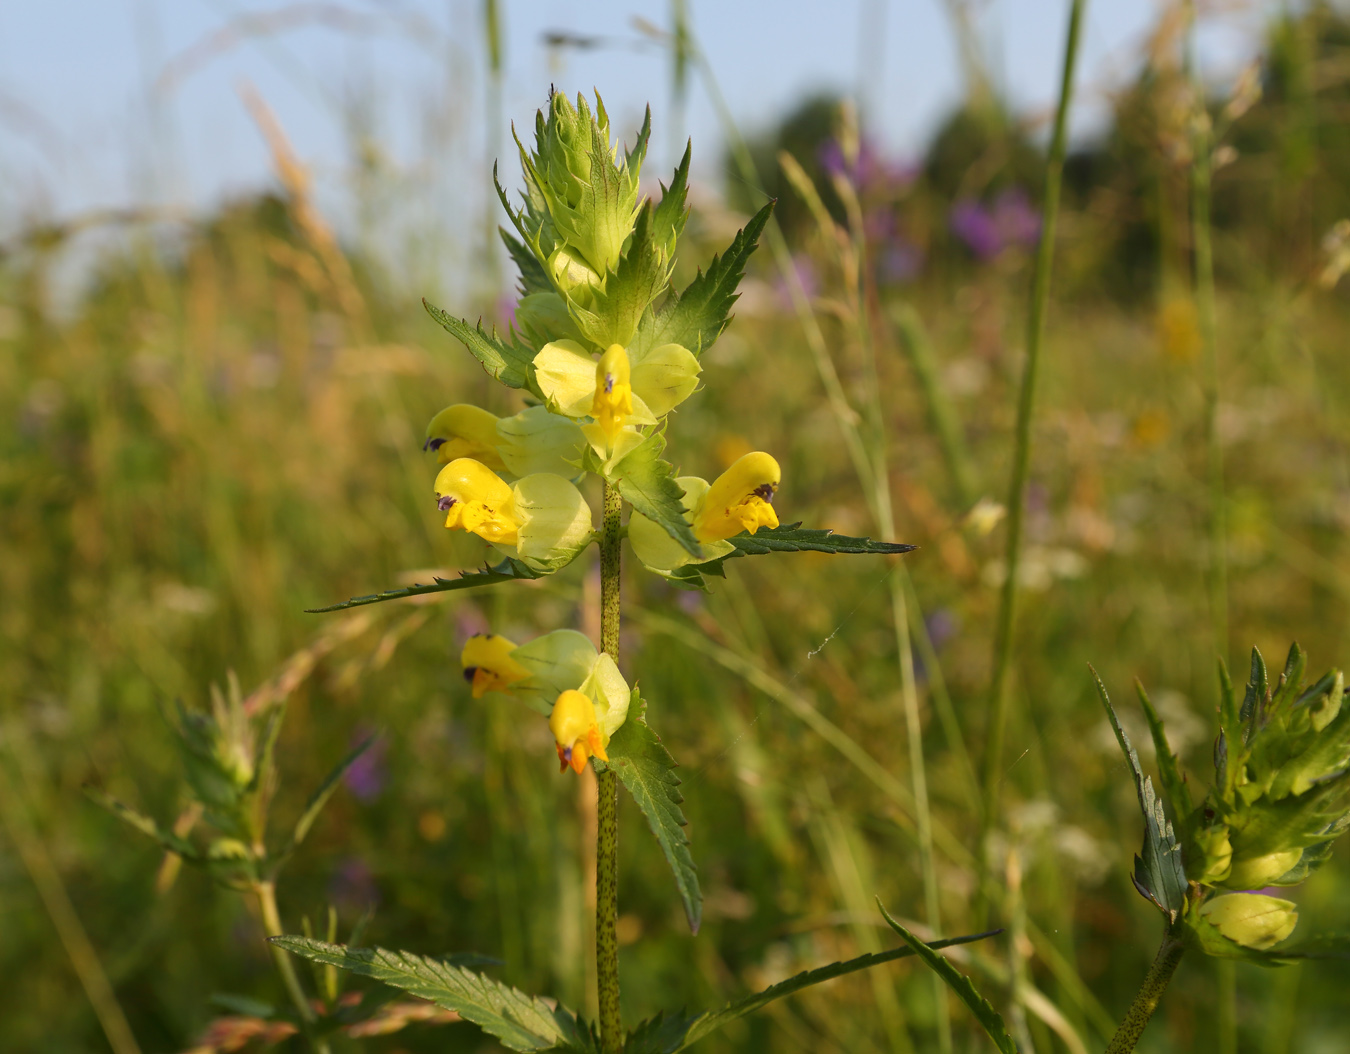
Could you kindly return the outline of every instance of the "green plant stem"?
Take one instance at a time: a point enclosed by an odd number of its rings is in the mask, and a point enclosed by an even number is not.
[[[301,985],[291,957],[285,950],[269,942],[269,947],[273,960],[306,1031],[318,1019]],[[268,937],[278,936],[284,933],[279,914],[275,893],[275,883],[269,880],[256,883],[253,891],[258,900],[265,932]],[[329,1048],[325,1040],[311,1038],[311,1047],[318,1054],[328,1054]]]
[[[624,1038],[620,1010],[617,931],[617,776],[611,768],[598,773],[597,837],[596,926],[597,981],[602,1054],[617,1054],[623,1048]],[[618,660],[620,621],[621,518],[622,502],[617,487],[606,483],[604,490],[604,511],[600,542],[601,596],[601,648],[614,660]]]
[[[1026,338],[1026,354],[1019,397],[1012,468],[1007,499],[1008,519],[1005,555],[1005,572],[996,624],[990,697],[990,721],[985,755],[982,827],[978,853],[981,861],[980,904],[977,919],[987,913],[988,901],[985,888],[989,874],[986,846],[988,835],[999,820],[1003,769],[1003,752],[1008,710],[1009,681],[1016,613],[1016,597],[1037,380],[1043,342],[1052,268],[1056,223],[1067,138],[1067,117],[1070,105],[1085,0],[1072,0],[1058,105],[1046,173],[1042,208],[1043,224],[1035,262]]]
[[[1184,952],[1184,945],[1169,932],[1165,935],[1157,954],[1136,997],[1107,1048],[1104,1054],[1127,1054],[1135,1049],[1137,1043],[1156,1008]]]

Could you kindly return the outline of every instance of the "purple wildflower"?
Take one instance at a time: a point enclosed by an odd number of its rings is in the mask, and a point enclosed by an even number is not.
[[[979,260],[988,260],[998,255],[1002,247],[998,228],[989,209],[973,199],[961,199],[953,204],[949,216],[949,225],[952,231],[971,251]]]
[[[349,767],[343,777],[348,788],[361,802],[369,802],[375,799],[383,790],[387,781],[386,750],[386,740],[380,739],[370,745]],[[372,733],[369,728],[358,728],[353,737],[353,746],[367,739]]]

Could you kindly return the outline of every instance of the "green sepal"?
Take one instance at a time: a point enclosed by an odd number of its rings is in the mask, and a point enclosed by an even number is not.
[[[1089,665],[1100,699],[1133,775],[1141,810],[1146,824],[1142,853],[1136,855],[1132,881],[1140,894],[1154,903],[1173,925],[1186,905],[1187,881],[1183,865],[1181,847],[1175,836],[1173,826],[1167,819],[1163,805],[1154,792],[1151,780],[1144,775],[1137,755],[1115,713],[1104,685],[1094,669]]]
[[[377,948],[352,948],[303,937],[286,935],[270,938],[273,943],[301,957],[372,978],[457,1013],[496,1038],[509,1049],[526,1052],[557,1049],[596,1054],[599,1046],[590,1028],[562,1004],[553,1005],[467,968],[464,962],[480,962],[477,956],[436,958]]]
[[[706,271],[701,271],[683,292],[671,295],[659,309],[644,316],[639,324],[633,348],[640,353],[668,343],[680,344],[697,356],[703,354],[719,337],[728,323],[730,311],[739,295],[736,290],[743,276],[746,264],[771,213],[774,204],[772,200],[762,208],[736,236],[732,243],[720,257],[714,257]]]
[[[684,799],[678,790],[680,781],[673,771],[679,766],[645,720],[646,705],[636,688],[632,691],[626,721],[614,733],[607,747],[608,762],[638,804],[659,844],[675,879],[691,932],[697,933],[701,922],[702,896],[685,829],[687,821],[680,807]]]
[[[1217,927],[1200,913],[1197,905],[1195,909],[1187,911],[1180,933],[1184,943],[1210,957],[1243,961],[1270,968],[1287,965],[1290,957],[1288,952],[1271,949],[1264,951],[1241,944],[1224,935]]]
[[[428,314],[448,332],[461,341],[492,377],[510,388],[535,390],[530,381],[530,368],[534,355],[531,350],[515,342],[507,343],[497,336],[495,329],[491,335],[485,332],[480,321],[475,327],[463,319],[458,319],[432,304],[424,298],[422,302]]]
[[[494,565],[487,566],[479,570],[460,572],[460,577],[453,579],[436,577],[430,584],[418,584],[373,594],[355,597],[340,603],[314,609],[306,609],[306,613],[328,613],[371,604],[440,592],[472,588],[516,580],[533,580],[544,577],[543,573],[535,571],[521,561],[509,557]]]
[[[779,999],[809,987],[875,966],[914,956],[915,950],[907,946],[880,953],[871,953],[803,972],[759,992],[729,1003],[720,1010],[707,1012],[695,1018],[679,1044],[656,1049],[650,1045],[640,1048],[645,1053],[660,1049],[665,1054],[676,1054],[723,1027]],[[939,949],[976,942],[1000,934],[1001,929],[935,941],[926,946],[931,949]]]
[[[663,528],[691,554],[701,557],[702,551],[686,516],[683,504],[683,490],[676,480],[672,466],[659,457],[665,446],[664,435],[654,432],[607,472],[597,454],[589,447],[583,452],[582,465],[586,470],[599,475],[618,487],[621,496],[638,511]]]
[[[977,991],[969,978],[956,970],[946,958],[937,954],[933,946],[925,943],[897,922],[888,912],[878,899],[877,904],[886,922],[910,946],[923,962],[943,980],[971,1011],[981,1026],[1002,1054],[1018,1054],[1017,1045],[1009,1034],[1002,1018],[988,1001]]]

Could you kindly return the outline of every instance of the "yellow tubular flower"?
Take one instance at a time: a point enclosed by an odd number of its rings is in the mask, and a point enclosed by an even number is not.
[[[555,738],[561,771],[565,772],[569,766],[579,774],[584,768],[588,758],[592,756],[608,761],[605,747],[608,739],[599,726],[594,704],[588,696],[579,691],[568,689],[559,694],[550,717],[549,726]]]
[[[596,383],[592,406],[592,414],[600,425],[611,444],[634,412],[629,359],[625,349],[620,345],[613,343],[601,357],[596,366]]]
[[[529,677],[530,673],[511,657],[517,645],[501,635],[479,634],[469,638],[460,656],[465,678],[471,685],[473,698],[480,698],[488,691],[508,691],[512,685]]]
[[[741,457],[713,482],[696,511],[693,521],[693,534],[702,542],[726,539],[747,530],[753,534],[762,526],[776,527],[780,524],[771,503],[781,480],[781,469],[773,457],[763,452],[752,452]]]
[[[492,544],[516,545],[520,523],[516,516],[513,489],[482,463],[471,458],[459,458],[442,468],[434,484],[439,509],[447,514],[445,527],[472,532]]]
[[[499,418],[489,412],[471,404],[455,404],[440,411],[428,425],[423,449],[436,452],[440,464],[447,464],[459,458],[473,458],[495,471],[502,471],[505,467],[497,451]]]

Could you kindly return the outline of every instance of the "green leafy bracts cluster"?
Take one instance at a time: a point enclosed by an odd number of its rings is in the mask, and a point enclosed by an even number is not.
[[[267,844],[268,813],[276,784],[275,747],[284,714],[283,702],[253,709],[242,699],[237,681],[231,679],[226,693],[212,686],[210,711],[191,711],[177,703],[174,729],[191,797],[216,833],[200,844],[174,829],[169,829],[95,788],[85,789],[90,798],[159,843],[162,848],[209,872],[220,884],[240,891],[271,880],[304,839],[346,772],[375,739],[367,739],[341,760],[311,797],[286,838],[276,845]]]
[[[1145,851],[1137,861],[1135,881],[1140,891],[1160,908],[1179,937],[1210,955],[1276,965],[1299,958],[1345,952],[1336,941],[1290,947],[1282,945],[1297,924],[1297,908],[1291,901],[1265,893],[1266,888],[1299,884],[1329,857],[1334,839],[1350,827],[1350,707],[1345,706],[1345,681],[1339,669],[1330,671],[1311,685],[1305,685],[1306,654],[1294,643],[1278,683],[1271,687],[1260,651],[1253,649],[1249,680],[1240,705],[1226,670],[1221,667],[1220,731],[1215,744],[1215,781],[1200,806],[1194,806],[1177,758],[1170,751],[1163,726],[1142,688],[1138,690],[1157,750],[1162,801],[1152,791],[1098,681],[1102,699],[1133,768],[1146,818]]]

